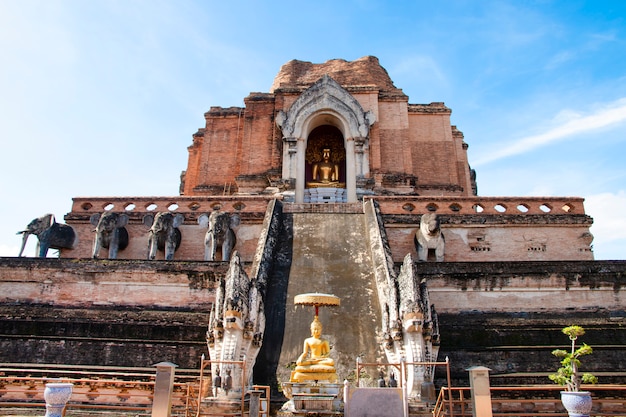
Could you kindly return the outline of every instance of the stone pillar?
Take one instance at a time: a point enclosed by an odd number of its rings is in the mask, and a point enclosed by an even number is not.
[[[369,176],[369,157],[366,148],[366,138],[360,137],[354,140],[355,144],[356,166],[356,174],[357,178],[361,177],[365,177]]]
[[[356,187],[356,172],[355,147],[354,141],[351,137],[350,139],[346,140],[346,186],[347,202],[352,203],[357,202]]]
[[[297,151],[297,138],[283,138],[283,154],[282,173],[282,177],[284,180],[295,179],[297,175],[296,157]]]
[[[296,152],[296,182],[295,203],[303,203],[304,199],[305,177],[305,160],[306,144],[304,140],[298,139],[296,146],[297,151]]]
[[[261,390],[251,390],[247,392],[250,394],[249,405],[249,417],[259,417],[260,407],[260,395],[264,392]]]
[[[366,138],[362,138],[363,142],[360,147],[360,151],[362,155],[362,170],[361,175],[364,177],[369,177],[370,175],[369,156],[369,142]]]
[[[490,369],[482,366],[478,366],[469,368],[471,393],[473,406],[473,417],[492,417],[492,406],[490,390],[489,373]]]
[[[152,411],[151,417],[170,417],[173,387],[174,382],[175,370],[176,365],[170,362],[162,362],[155,365],[157,369],[154,388]]]

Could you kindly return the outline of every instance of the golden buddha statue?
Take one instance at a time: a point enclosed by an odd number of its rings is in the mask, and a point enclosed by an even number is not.
[[[331,150],[328,148],[324,148],[322,152],[322,161],[316,162],[313,164],[312,171],[312,181],[308,182],[306,186],[313,187],[324,187],[343,188],[345,184],[339,183],[339,164],[331,162]]]
[[[296,361],[296,367],[291,376],[290,381],[293,382],[312,381],[327,380],[333,383],[337,381],[337,377],[333,359],[329,357],[330,350],[330,346],[327,340],[321,339],[322,325],[316,315],[311,325],[311,337],[305,339],[303,346],[303,352]]]

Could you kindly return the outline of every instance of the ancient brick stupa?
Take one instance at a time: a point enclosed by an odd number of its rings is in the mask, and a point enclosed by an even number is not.
[[[205,125],[194,134],[187,169],[182,175],[181,196],[174,198],[131,199],[136,206],[131,213],[124,209],[127,199],[76,199],[68,220],[85,243],[91,241],[92,226],[82,226],[92,213],[102,212],[105,203],[132,216],[127,226],[132,242],[117,258],[121,259],[144,258],[146,226],[138,222],[150,204],[155,205],[154,212],[167,211],[172,202],[185,219],[179,227],[183,237],[174,260],[221,260],[224,252],[235,251],[264,299],[265,329],[254,328],[262,340],[263,365],[256,365],[256,374],[279,374],[279,380],[288,380],[286,365],[297,358],[310,320],[290,303],[296,293],[323,291],[334,293],[344,300],[343,314],[351,317],[349,326],[328,327],[328,334],[345,336],[334,341],[337,369],[341,379],[351,372],[356,357],[363,354],[370,360],[435,359],[439,334],[426,287],[419,282],[413,261],[503,261],[592,260],[590,218],[585,215],[582,198],[551,198],[477,197],[476,175],[469,165],[463,134],[450,123],[451,110],[442,103],[411,104],[375,57],[365,57],[351,62],[338,59],[319,64],[292,60],[282,66],[268,93],[251,93],[245,100],[245,107],[212,107],[205,115]],[[210,258],[205,256],[204,234],[211,225],[199,225],[195,219],[214,212],[227,214],[220,228],[234,231],[235,238],[224,244],[216,237]],[[404,344],[413,334],[420,334],[419,351],[409,352]],[[91,248],[86,244],[61,256],[89,257]],[[407,264],[401,273],[391,267],[393,262]]]
[[[463,134],[450,122],[451,110],[441,102],[412,105],[374,56],[351,61],[337,59],[318,64],[293,60],[282,66],[268,92],[254,92],[244,99],[244,107],[212,107],[204,114],[205,124],[193,136],[187,167],[181,178],[180,195],[167,197],[76,197],[65,221],[75,230],[79,244],[72,249],[61,249],[60,258],[92,258],[95,225],[104,213],[117,213],[129,238],[127,246],[116,251],[116,260],[137,260],[137,272],[123,271],[105,301],[94,290],[92,299],[115,308],[128,305],[175,310],[181,306],[210,314],[209,343],[214,360],[246,358],[246,380],[275,385],[287,380],[307,338],[311,316],[307,310],[294,308],[293,300],[296,294],[324,292],[341,297],[341,309],[320,312],[339,380],[353,377],[356,358],[372,363],[435,360],[443,339],[460,346],[446,351],[447,356],[463,350],[462,337],[473,324],[465,313],[480,311],[480,321],[522,312],[538,312],[556,320],[566,316],[568,307],[617,309],[610,278],[596,280],[593,298],[569,291],[572,285],[589,286],[578,279],[596,268],[591,250],[590,217],[585,214],[582,197],[482,197],[477,194],[476,174],[469,163]],[[412,395],[419,397],[436,372],[432,367],[415,367],[406,374]],[[148,281],[162,273],[167,276],[151,281],[151,298],[126,290],[130,278]],[[167,234],[154,225],[158,213],[172,212],[170,227],[179,232]],[[486,356],[481,363],[495,370],[511,361],[497,355]],[[147,260],[149,242],[160,243],[154,260]],[[172,285],[167,297],[159,298],[158,286]],[[463,374],[467,363],[459,356],[458,373]],[[165,264],[166,247],[172,262]],[[558,296],[547,303],[546,294]],[[95,277],[88,285],[100,285]],[[105,248],[98,257],[107,258]],[[369,373],[377,378],[378,368]]]

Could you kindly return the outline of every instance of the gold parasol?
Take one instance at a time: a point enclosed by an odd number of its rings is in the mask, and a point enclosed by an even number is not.
[[[294,305],[307,305],[315,307],[315,316],[318,317],[319,307],[322,306],[340,306],[340,298],[336,296],[331,294],[315,293],[306,293],[294,296]]]

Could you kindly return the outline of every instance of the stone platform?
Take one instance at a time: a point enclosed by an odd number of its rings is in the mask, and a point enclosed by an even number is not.
[[[343,416],[343,384],[333,383],[297,383],[287,382],[282,384],[284,394],[289,400],[283,406],[277,415],[282,417],[306,415],[307,416]]]
[[[304,196],[304,203],[346,203],[346,192],[345,188],[323,187],[319,187],[317,188],[313,188],[305,189]]]

